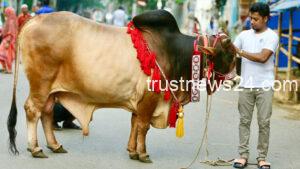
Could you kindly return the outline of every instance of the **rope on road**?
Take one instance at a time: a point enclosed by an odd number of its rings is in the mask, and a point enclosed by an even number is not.
[[[234,164],[232,163],[234,160],[235,159],[228,160],[224,160],[220,158],[217,158],[217,160],[207,160],[207,159],[209,155],[208,146],[208,126],[209,118],[211,113],[211,109],[212,95],[208,95],[207,93],[206,106],[206,112],[205,125],[203,137],[202,137],[200,145],[194,158],[190,164],[186,167],[180,169],[187,169],[191,167],[196,161],[197,160],[202,149],[203,145],[205,145],[206,152],[205,159],[204,161],[200,161],[200,163],[201,163],[213,166],[230,166]],[[248,163],[248,165],[258,165],[255,163]]]
[[[234,161],[234,159],[228,160],[223,160],[219,158],[216,160],[209,160],[199,162],[201,163],[213,166],[230,166],[232,165],[232,161]]]
[[[199,156],[202,149],[203,145],[205,145],[206,154],[205,156],[205,160],[199,162],[201,163],[213,166],[230,166],[232,165],[232,161],[234,161],[234,159],[228,160],[224,160],[220,158],[219,158],[216,160],[207,160],[207,159],[209,155],[208,146],[208,125],[209,119],[211,112],[212,95],[207,95],[206,104],[206,112],[205,125],[203,137],[202,137],[200,145],[194,158],[190,164],[186,167],[180,169],[187,169],[189,168],[195,163]]]
[[[211,111],[211,106],[212,96],[207,94],[206,105],[206,112],[205,125],[203,137],[202,137],[200,145],[194,158],[190,164],[187,167],[183,168],[180,169],[187,169],[191,167],[195,162],[198,158],[204,144],[206,145],[206,154],[205,158],[206,160],[209,154],[207,146],[207,141],[208,125],[209,118]]]

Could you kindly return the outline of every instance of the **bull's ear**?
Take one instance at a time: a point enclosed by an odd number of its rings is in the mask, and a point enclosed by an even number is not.
[[[211,47],[198,46],[200,51],[207,55],[215,56],[216,54],[216,49]]]

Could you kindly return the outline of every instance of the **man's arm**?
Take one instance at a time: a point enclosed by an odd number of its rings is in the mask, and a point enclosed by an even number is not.
[[[273,52],[274,54],[278,45],[278,40],[279,40],[277,35],[275,34],[269,34],[267,39],[266,39],[262,45],[262,49],[260,53],[252,53],[246,52],[242,50],[241,51],[237,45],[236,48],[237,54],[241,55],[240,56],[252,61],[260,63],[264,63],[268,61],[268,59],[272,56]]]
[[[264,63],[270,58],[273,53],[274,52],[268,49],[261,49],[263,50],[259,53],[252,53],[246,52],[237,48],[236,47],[237,54],[241,56],[242,57],[247,58],[247,59],[255,62]]]

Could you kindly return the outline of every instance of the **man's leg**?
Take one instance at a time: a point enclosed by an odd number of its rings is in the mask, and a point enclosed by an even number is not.
[[[258,156],[257,160],[260,161],[265,161],[265,159],[267,156],[269,144],[270,126],[270,120],[272,112],[272,106],[273,90],[265,91],[261,90],[257,92],[257,99],[256,104],[258,112],[257,113],[257,117],[259,128],[258,144],[257,148],[258,152]]]
[[[69,117],[63,122],[63,128],[72,129],[76,129],[81,130],[81,127],[77,125],[73,122],[75,119],[75,118],[69,111],[67,112],[66,112]]]
[[[62,111],[64,107],[59,103],[55,103],[53,110],[53,128],[56,130],[61,130],[61,125],[60,127],[58,123],[64,121],[65,118],[62,112]]]
[[[66,108],[62,106],[62,110],[61,112],[64,116],[64,121],[62,127],[68,129],[76,129],[81,130],[81,127],[80,127],[73,122],[75,119],[75,118],[71,113],[71,112],[66,109]]]
[[[75,120],[75,117],[64,107],[60,103],[56,103],[54,107],[54,127],[58,122],[62,122],[63,120],[63,126],[62,126],[63,128],[74,129],[82,129],[74,123],[73,124],[73,120]]]
[[[240,157],[247,160],[249,157],[249,145],[250,131],[250,127],[252,119],[253,112],[255,103],[255,92],[249,89],[243,89],[243,91],[240,91],[239,94],[238,108],[240,115],[239,134],[239,143],[240,143],[239,147],[239,151]]]

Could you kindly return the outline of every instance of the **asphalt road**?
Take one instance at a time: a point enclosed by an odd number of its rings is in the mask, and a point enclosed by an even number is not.
[[[153,163],[151,164],[146,164],[130,160],[127,153],[126,149],[130,128],[130,113],[120,109],[102,109],[95,112],[93,121],[90,125],[90,135],[87,137],[83,137],[80,131],[72,130],[56,131],[57,140],[70,152],[67,154],[53,154],[47,149],[44,135],[40,123],[38,129],[39,144],[43,147],[44,151],[49,157],[48,159],[35,159],[26,151],[27,145],[25,115],[23,105],[28,94],[29,88],[28,83],[21,67],[19,77],[17,96],[18,111],[19,109],[17,128],[18,133],[17,138],[17,143],[20,153],[17,157],[8,152],[8,134],[6,126],[6,121],[10,107],[12,95],[12,75],[0,74],[0,137],[0,169],[179,169],[188,165],[194,157],[200,144],[204,129],[205,109],[206,94],[202,92],[201,103],[191,103],[185,107],[185,136],[182,140],[175,137],[175,129],[159,129],[151,128],[148,133],[147,142],[147,148]],[[213,95],[212,112],[209,123],[208,141],[209,159],[214,160],[218,158],[227,159],[238,157],[237,151],[238,139],[238,129],[239,117],[237,109],[237,103],[238,93],[221,91]],[[271,139],[268,159],[272,164],[272,169],[300,169],[300,112],[293,112],[282,109],[274,104],[271,125]],[[251,138],[250,143],[251,151],[250,162],[254,163],[256,158],[257,126],[256,115],[252,124]],[[204,150],[191,169],[209,169],[216,168],[199,162],[204,159]],[[233,168],[231,166],[217,167],[223,169]],[[247,168],[256,168],[256,166],[252,165]]]

